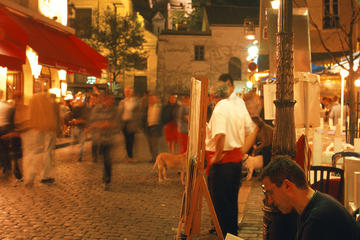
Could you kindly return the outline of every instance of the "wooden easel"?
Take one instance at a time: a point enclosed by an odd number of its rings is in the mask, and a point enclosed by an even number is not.
[[[204,196],[209,208],[211,214],[211,218],[214,224],[218,238],[222,240],[224,239],[208,189],[204,174],[205,145],[206,129],[207,106],[208,100],[208,78],[197,78],[191,78],[191,100],[190,109],[188,146],[187,153],[187,160],[186,169],[187,169],[185,190],[183,196],[182,206],[176,240],[184,240],[182,239],[191,240],[192,235],[200,233],[202,202],[202,196]]]

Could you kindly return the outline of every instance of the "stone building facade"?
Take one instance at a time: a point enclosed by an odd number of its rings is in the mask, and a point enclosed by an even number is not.
[[[244,86],[249,77],[247,55],[248,57],[248,49],[254,42],[245,38],[246,28],[243,21],[247,18],[253,19],[257,27],[259,9],[255,7],[233,7],[206,7],[204,17],[203,31],[195,33],[185,32],[164,32],[159,36],[158,49],[158,78],[157,87],[160,92],[168,93],[173,92],[181,93],[189,91],[191,77],[199,76],[208,78],[211,85],[217,79],[221,73],[230,73],[238,84]],[[255,35],[258,40],[259,34],[259,29],[255,26]]]

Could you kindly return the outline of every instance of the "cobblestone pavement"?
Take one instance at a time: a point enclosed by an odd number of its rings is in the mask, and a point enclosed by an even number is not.
[[[169,180],[161,185],[157,181],[156,173],[152,171],[152,163],[148,163],[149,157],[146,140],[143,135],[136,135],[135,152],[136,163],[123,163],[126,156],[123,147],[123,138],[118,134],[114,139],[114,143],[117,147],[114,152],[113,179],[109,191],[104,191],[104,187],[101,181],[103,167],[101,162],[93,163],[90,154],[90,141],[85,144],[85,156],[83,162],[77,162],[77,145],[60,148],[56,150],[54,175],[56,180],[54,184],[40,184],[38,178],[33,188],[26,188],[22,182],[16,182],[12,176],[0,176],[0,221],[2,226],[0,232],[0,239],[38,239],[105,239],[138,240],[171,240],[175,238],[180,212],[182,194],[184,190],[176,171],[168,171]],[[240,225],[240,236],[250,240],[261,239],[262,213],[258,203],[261,202],[261,192],[258,181],[254,180],[247,184],[251,189],[245,208],[243,221]],[[192,239],[216,239],[216,235],[211,235],[207,232],[210,226],[210,215],[204,202],[204,207],[201,233]],[[160,151],[166,151],[164,142]]]

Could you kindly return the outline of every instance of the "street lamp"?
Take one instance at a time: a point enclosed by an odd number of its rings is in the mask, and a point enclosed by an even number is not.
[[[295,142],[296,136],[295,132],[294,109],[295,104],[293,86],[294,86],[293,61],[293,43],[292,20],[292,0],[281,0],[278,13],[278,24],[277,43],[276,47],[277,51],[276,67],[276,100],[274,101],[276,108],[276,113],[272,152],[273,158],[280,156],[285,156],[294,159],[296,154],[296,146]],[[264,239],[277,240],[294,239],[296,234],[296,227],[297,217],[295,213],[283,214],[273,206],[269,206],[267,202],[264,202]]]
[[[280,7],[280,0],[273,0],[275,1],[271,1],[271,5],[273,9],[279,9]]]
[[[255,40],[255,24],[253,20],[251,19],[244,19],[244,21],[245,35],[246,39],[251,40]]]

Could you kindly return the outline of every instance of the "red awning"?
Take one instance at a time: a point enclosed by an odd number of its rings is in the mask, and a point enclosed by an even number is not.
[[[22,66],[25,62],[25,51],[8,41],[3,39],[1,40],[0,38],[0,66],[5,67],[9,68],[7,69],[22,71]]]
[[[28,39],[28,45],[37,52],[39,59],[39,64],[66,70],[86,75],[90,75],[100,77],[102,69],[107,68],[107,59],[102,56],[92,48],[88,46],[72,34],[56,29],[45,24],[40,21],[33,18],[7,11],[6,14],[26,32]],[[79,47],[79,45],[86,45],[86,47]]]
[[[26,58],[25,50],[27,43],[27,34],[8,16],[6,14],[1,8],[0,11],[0,66],[7,67],[13,70],[17,70],[22,71],[22,65],[25,64]]]

